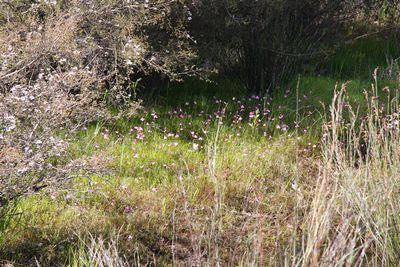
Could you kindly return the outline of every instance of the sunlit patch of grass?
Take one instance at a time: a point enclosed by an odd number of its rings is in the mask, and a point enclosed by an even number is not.
[[[288,243],[290,238],[295,218],[298,194],[292,186],[293,182],[299,183],[304,200],[315,179],[313,163],[306,159],[319,160],[314,156],[318,150],[317,139],[301,128],[283,129],[275,127],[291,117],[287,112],[283,118],[257,115],[256,110],[262,108],[263,99],[251,97],[227,100],[226,104],[220,99],[209,99],[207,112],[184,103],[178,112],[152,106],[149,111],[145,110],[134,119],[121,121],[114,125],[100,124],[92,126],[78,136],[71,150],[76,157],[104,153],[113,157],[110,169],[111,175],[82,177],[76,178],[67,190],[56,195],[43,194],[25,199],[20,205],[22,217],[15,229],[22,230],[8,239],[9,246],[3,257],[23,261],[35,255],[43,255],[39,262],[54,263],[58,257],[68,260],[68,251],[76,249],[77,236],[88,234],[107,236],[113,230],[120,231],[119,247],[122,251],[140,253],[149,262],[155,257],[161,262],[184,261],[193,253],[189,248],[196,247],[198,255],[212,252],[219,244],[208,234],[218,230],[218,237],[227,245],[220,248],[222,257],[227,258],[232,247],[243,252],[253,241],[257,215],[265,220],[267,238],[266,243],[272,250],[275,242]],[[241,240],[235,240],[238,228],[249,238]],[[234,115],[243,117],[238,123],[233,121]],[[11,251],[19,251],[19,256],[15,256]],[[209,152],[215,147],[215,155]]]
[[[190,235],[198,234],[192,223],[199,222],[201,227],[208,228],[206,217],[210,218],[216,190],[210,177],[208,146],[213,134],[212,130],[204,141],[203,147],[193,148],[192,142],[175,138],[165,139],[161,133],[152,133],[146,136],[144,140],[135,140],[135,135],[127,134],[123,137],[111,134],[105,138],[102,134],[89,130],[92,134],[83,135],[83,139],[100,144],[97,150],[106,150],[114,156],[114,175],[99,177],[81,177],[75,180],[70,190],[56,195],[44,194],[28,198],[21,202],[19,208],[22,213],[20,221],[13,228],[21,230],[8,238],[9,247],[5,255],[10,255],[17,260],[43,253],[48,259],[40,259],[40,263],[56,261],[58,257],[68,258],[66,252],[77,243],[77,236],[86,232],[107,236],[109,229],[116,229],[120,231],[120,248],[125,251],[134,250],[139,252],[150,259],[155,252],[165,258],[166,262],[171,260],[171,242],[182,243],[179,254],[183,257],[185,253],[184,244],[190,240]],[[224,223],[233,224],[222,233],[224,239],[232,238],[231,232],[239,225],[247,220],[246,214],[251,212],[258,200],[264,212],[273,216],[289,216],[293,207],[291,181],[295,179],[296,167],[295,149],[297,141],[301,147],[305,147],[303,141],[299,141],[294,137],[283,136],[272,139],[256,137],[251,132],[238,136],[232,132],[230,128],[222,125],[220,129],[220,137],[217,141],[218,153],[215,173],[222,188],[223,206],[226,213],[221,219]],[[171,217],[176,219],[175,226],[171,225]],[[13,255],[11,251],[19,251],[20,256]],[[193,222],[188,221],[187,216],[193,216]],[[80,141],[76,144],[86,145],[86,141]],[[257,198],[257,194],[262,194],[262,200]],[[77,153],[84,153],[78,146]],[[185,227],[193,232],[185,233]],[[44,252],[50,248],[54,251]],[[91,149],[86,153],[94,153]],[[64,255],[58,255],[62,250]],[[285,209],[287,213],[281,213]],[[278,231],[284,232],[283,228]]]
[[[79,256],[90,262],[91,247],[97,256],[112,254],[132,262],[182,265],[199,263],[206,259],[209,265],[216,265],[217,261],[247,263],[254,259],[271,258],[289,258],[297,253],[302,241],[295,238],[306,238],[307,216],[319,180],[324,156],[321,152],[322,125],[338,83],[346,82],[347,103],[363,111],[365,103],[364,90],[369,90],[374,80],[358,77],[348,81],[325,76],[306,75],[294,80],[275,94],[272,99],[245,95],[237,82],[221,81],[216,85],[205,83],[200,85],[193,81],[168,89],[156,101],[150,102],[133,118],[110,123],[99,122],[74,137],[71,152],[77,157],[104,153],[113,157],[109,175],[76,177],[65,190],[56,193],[46,192],[24,199],[18,205],[19,216],[6,233],[0,256],[26,264],[34,262],[34,257],[41,255],[38,261],[46,265],[63,261],[79,266]],[[397,83],[380,80],[378,87],[397,88]],[[217,86],[222,86],[221,92],[215,93]],[[385,92],[380,90],[383,100]]]
[[[204,236],[203,240],[196,240],[202,231],[215,231],[215,224],[211,230],[210,219],[227,225],[219,236],[229,244],[237,228],[248,223],[254,224],[251,214],[257,208],[262,213],[283,222],[292,215],[294,205],[291,184],[293,180],[309,179],[298,176],[296,152],[301,149],[309,155],[313,154],[315,139],[310,139],[307,133],[294,129],[280,129],[275,126],[283,123],[290,115],[279,118],[279,111],[262,114],[262,109],[269,110],[260,96],[242,96],[223,98],[216,97],[193,100],[189,103],[183,98],[175,102],[175,107],[152,105],[130,120],[122,120],[113,124],[99,123],[90,127],[76,136],[71,151],[73,156],[79,157],[106,153],[114,158],[110,166],[111,175],[81,177],[74,179],[68,190],[56,194],[46,193],[25,199],[20,203],[21,219],[11,229],[22,229],[17,233],[8,237],[4,258],[10,258],[22,262],[36,255],[43,255],[39,262],[53,263],[61,258],[68,260],[68,251],[75,250],[78,236],[88,234],[107,236],[113,228],[120,232],[120,248],[125,251],[138,251],[148,260],[156,256],[166,262],[185,259],[190,253],[189,246],[198,246],[199,253],[208,246],[208,251],[218,244],[204,244],[211,236]],[[289,235],[289,229],[279,228],[271,224],[270,229],[286,240]],[[237,250],[244,250],[250,241],[237,240]],[[212,146],[216,146],[215,166],[209,166],[213,156],[209,154]],[[217,204],[221,206],[218,210],[214,210]],[[19,255],[14,255],[12,251],[18,251]]]

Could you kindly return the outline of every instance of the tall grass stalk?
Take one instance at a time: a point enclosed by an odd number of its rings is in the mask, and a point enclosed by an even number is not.
[[[310,210],[304,225],[306,229],[306,242],[304,252],[300,257],[301,266],[391,266],[400,264],[397,256],[400,252],[399,247],[399,216],[397,212],[400,204],[400,178],[399,174],[400,166],[400,138],[398,97],[397,92],[385,108],[377,93],[378,83],[374,74],[375,81],[370,92],[365,93],[368,106],[367,113],[363,116],[358,115],[347,103],[345,83],[340,90],[335,90],[330,112],[330,118],[324,126],[325,130],[322,152],[322,164],[320,168],[318,180]]]
[[[210,251],[213,251],[213,259],[215,266],[220,266],[219,243],[219,232],[222,226],[222,222],[221,215],[222,217],[223,192],[223,188],[222,181],[218,177],[216,173],[217,169],[218,145],[219,141],[219,137],[222,123],[222,119],[219,119],[217,123],[217,128],[215,134],[212,136],[207,148],[208,163],[209,175],[214,187],[214,208],[212,212],[211,228],[210,237],[211,237],[209,247]]]
[[[100,267],[124,267],[131,266],[125,258],[120,253],[118,247],[118,237],[116,236],[111,237],[109,240],[99,237],[96,238],[90,235],[89,236],[88,240],[80,240],[80,246],[76,250],[72,251],[69,264],[68,266],[75,267],[93,267],[91,266]]]

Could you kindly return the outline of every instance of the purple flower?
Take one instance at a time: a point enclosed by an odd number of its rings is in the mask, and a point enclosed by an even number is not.
[[[151,115],[155,121],[155,119],[158,119],[158,115],[154,112],[152,112]]]
[[[136,139],[143,140],[144,140],[145,135],[143,133],[139,132],[138,132],[136,136]]]
[[[124,209],[124,213],[125,213],[129,214],[133,212],[133,211],[132,207],[128,206],[127,205]]]

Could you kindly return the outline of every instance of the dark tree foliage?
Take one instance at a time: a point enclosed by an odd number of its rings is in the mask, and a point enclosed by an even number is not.
[[[394,13],[394,6],[399,5],[388,1],[352,1],[330,0],[325,1],[305,0],[261,0],[255,1],[233,0],[202,0],[193,2],[194,17],[192,25],[192,30],[199,43],[202,57],[207,67],[211,65],[223,71],[233,72],[241,77],[250,92],[270,92],[272,88],[283,79],[285,74],[290,73],[299,60],[304,60],[317,55],[330,48],[327,42],[335,38],[335,43],[340,42],[346,27],[356,20],[372,20],[372,14],[385,11],[388,15]]]

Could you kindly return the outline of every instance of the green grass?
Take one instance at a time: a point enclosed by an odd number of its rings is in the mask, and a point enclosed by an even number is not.
[[[338,48],[336,53],[328,59],[324,66],[326,75],[333,78],[340,79],[363,79],[368,80],[376,67],[385,68],[390,64],[392,60],[398,59],[400,56],[400,45],[397,36],[393,35],[386,36],[382,35],[374,35],[369,37],[354,41],[349,44]]]
[[[43,265],[68,264],[79,266],[76,262],[90,254],[90,245],[86,244],[89,236],[105,241],[105,247],[95,247],[106,252],[109,247],[117,246],[131,262],[154,263],[159,265],[184,264],[192,257],[204,254],[215,260],[218,251],[221,262],[249,262],[253,255],[248,251],[261,239],[265,257],[281,257],[282,248],[290,244],[294,233],[306,231],[299,226],[299,219],[310,210],[299,204],[312,199],[317,182],[321,159],[321,125],[336,88],[345,83],[350,105],[360,108],[360,112],[366,111],[364,91],[370,91],[373,83],[371,72],[377,65],[385,67],[387,57],[397,57],[396,43],[392,40],[365,39],[344,48],[327,61],[327,75],[302,75],[277,90],[271,102],[267,99],[246,96],[239,81],[219,80],[213,83],[190,80],[182,84],[173,85],[159,92],[159,97],[145,100],[143,109],[133,118],[112,124],[98,123],[75,137],[71,151],[72,158],[111,156],[110,175],[79,177],[60,192],[46,192],[23,199],[18,203],[17,210],[20,214],[7,228],[0,249],[0,259],[14,261],[20,264],[35,264],[36,259]],[[387,87],[398,89],[398,82],[380,78],[379,88]],[[294,190],[291,185],[294,180],[300,185],[301,191]],[[301,125],[295,128],[297,117]],[[138,138],[138,133],[144,133],[144,138]],[[207,264],[214,265],[216,261],[210,260]],[[378,92],[384,99],[384,91]],[[243,119],[237,123],[238,116]]]

